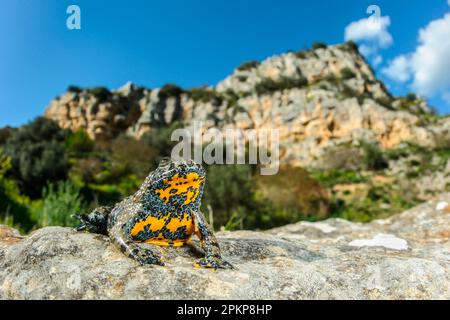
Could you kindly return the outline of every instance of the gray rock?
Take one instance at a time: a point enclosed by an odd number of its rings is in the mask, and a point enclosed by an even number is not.
[[[236,269],[214,271],[194,268],[192,264],[199,254],[197,241],[191,247],[177,248],[158,248],[165,258],[166,266],[141,266],[123,255],[104,236],[86,233],[78,233],[69,228],[51,227],[40,229],[23,238],[7,227],[0,227],[0,298],[7,299],[256,299],[450,299],[450,193],[386,220],[376,220],[368,224],[354,223],[339,219],[331,219],[316,223],[302,222],[262,232],[239,231],[217,233],[225,257]]]

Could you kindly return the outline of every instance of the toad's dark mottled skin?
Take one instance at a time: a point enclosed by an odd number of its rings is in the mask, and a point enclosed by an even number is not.
[[[189,242],[191,237],[194,233],[200,238],[202,246],[205,252],[205,257],[197,261],[195,265],[199,267],[220,268],[233,268],[230,264],[221,258],[219,246],[211,228],[207,224],[204,216],[200,211],[200,204],[206,177],[204,169],[199,165],[191,162],[163,160],[155,171],[151,172],[137,192],[112,207],[101,207],[85,215],[74,215],[83,223],[78,229],[109,235],[113,243],[125,254],[143,264],[155,264],[164,265],[159,255],[153,250],[139,246],[136,242],[143,242],[154,245],[171,246],[181,246]]]

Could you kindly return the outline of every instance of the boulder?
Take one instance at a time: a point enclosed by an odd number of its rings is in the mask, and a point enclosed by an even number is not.
[[[197,240],[182,248],[167,248],[157,247],[166,262],[166,266],[142,266],[120,253],[104,235],[76,232],[70,228],[48,227],[37,230],[28,236],[22,237],[15,230],[2,226],[0,230],[0,299],[7,299],[450,299],[450,194],[446,194],[403,213],[383,220],[375,220],[366,224],[350,222],[342,219],[330,219],[319,222],[301,222],[262,232],[250,231],[219,232],[217,235],[225,258],[235,266],[235,270],[221,270],[199,269],[192,266],[195,259],[201,255]]]

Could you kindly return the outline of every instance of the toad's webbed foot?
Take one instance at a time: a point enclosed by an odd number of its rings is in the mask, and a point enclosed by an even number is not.
[[[218,269],[234,269],[234,267],[228,262],[219,257],[208,255],[210,256],[204,256],[206,257],[200,259],[195,262],[194,266],[199,267],[209,268]]]
[[[107,235],[107,224],[108,216],[113,208],[111,207],[104,206],[94,209],[90,214],[83,214],[77,213],[71,216],[82,224],[75,228],[76,231],[87,231],[95,233]]]
[[[144,248],[140,246],[135,242],[131,238],[127,232],[124,228],[114,227],[110,232],[109,236],[112,241],[124,254],[140,263],[141,265],[150,264],[165,266],[160,256],[153,250],[149,248]]]
[[[139,248],[141,247],[137,247],[133,249],[133,250],[131,257],[138,261],[141,265],[149,264],[153,264],[163,266],[165,265],[160,256],[153,251],[149,249]]]

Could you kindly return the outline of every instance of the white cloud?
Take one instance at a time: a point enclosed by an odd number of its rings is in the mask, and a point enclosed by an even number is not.
[[[414,71],[414,76],[413,87],[420,93],[427,95],[432,95],[438,93],[450,92],[450,12],[441,19],[435,20],[429,23],[425,28],[420,30],[419,35],[419,45],[413,55],[411,61],[412,67]]]
[[[404,55],[399,56],[390,62],[389,66],[381,71],[392,79],[399,82],[406,82],[412,79],[411,86],[413,90],[422,95],[430,97],[435,96],[441,96],[445,101],[450,100],[450,13],[448,13],[442,18],[431,21],[428,25],[419,30],[418,45],[414,52]]]
[[[372,17],[365,18],[352,22],[346,26],[344,36],[346,41],[353,40],[359,44],[359,50],[362,55],[371,60],[372,64],[376,67],[383,61],[378,50],[387,48],[393,44],[393,38],[389,32],[388,29],[391,23],[389,16],[382,16],[378,18],[371,16]]]
[[[358,46],[359,52],[363,55],[367,57],[371,56],[372,54],[376,53],[377,49],[376,47],[364,44],[362,44]]]
[[[383,74],[384,74],[393,80],[399,82],[404,82],[408,81],[411,77],[412,72],[411,68],[411,64],[410,57],[404,55],[400,55],[390,62],[389,65],[381,70]]]
[[[372,62],[374,66],[375,67],[379,66],[383,61],[383,57],[381,55],[377,55],[372,61]]]
[[[345,29],[345,41],[352,40],[356,42],[367,42],[378,47],[383,48],[387,48],[393,43],[393,39],[391,35],[387,30],[391,22],[389,16],[383,16],[378,18],[370,17],[361,19],[357,21],[351,22]]]

